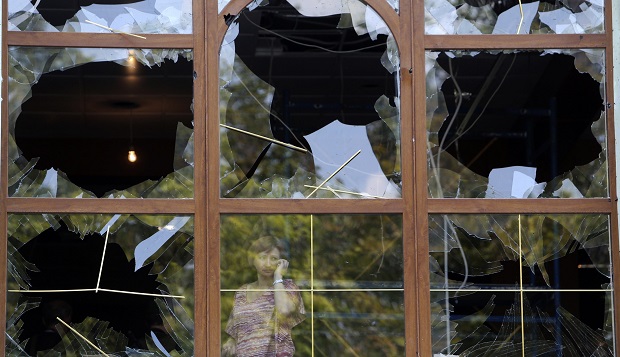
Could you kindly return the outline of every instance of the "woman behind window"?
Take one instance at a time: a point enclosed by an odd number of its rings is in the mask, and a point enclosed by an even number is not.
[[[291,336],[291,329],[305,319],[305,309],[297,286],[289,279],[283,279],[290,263],[284,258],[287,254],[287,250],[282,241],[273,237],[268,236],[260,238],[253,242],[248,251],[248,263],[255,268],[257,273],[257,281],[241,286],[235,295],[233,308],[225,331],[231,336],[223,346],[222,351],[222,356],[233,356],[246,357],[255,356],[265,357],[272,356],[279,357],[294,356],[295,349]]]

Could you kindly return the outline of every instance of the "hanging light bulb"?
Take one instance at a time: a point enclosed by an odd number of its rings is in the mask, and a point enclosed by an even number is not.
[[[132,163],[136,162],[137,160],[137,156],[135,151],[133,147],[134,146],[130,146],[129,148],[128,155],[128,161]]]
[[[137,157],[136,152],[133,146],[133,120],[132,115],[131,117],[132,112],[130,112],[130,117],[129,121],[130,127],[130,138],[128,156],[128,162],[133,163],[137,161]]]

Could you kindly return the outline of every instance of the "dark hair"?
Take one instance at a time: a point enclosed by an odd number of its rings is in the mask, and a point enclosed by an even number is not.
[[[248,249],[248,263],[253,266],[254,257],[259,253],[272,250],[274,248],[278,249],[281,257],[286,258],[288,257],[288,250],[286,244],[283,240],[270,236],[264,236],[259,238],[252,243]]]

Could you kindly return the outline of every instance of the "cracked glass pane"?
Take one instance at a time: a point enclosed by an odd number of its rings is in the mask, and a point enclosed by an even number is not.
[[[5,352],[7,356],[113,355],[118,356],[193,356],[193,337],[194,274],[193,261],[193,216],[181,216],[111,214],[97,215],[32,215],[10,214],[8,220],[8,264],[7,323]]]
[[[255,338],[263,349],[295,350],[295,355],[306,356],[317,350],[327,356],[355,355],[362,356],[372,355],[391,356],[404,355],[404,274],[402,240],[402,217],[397,215],[224,215],[221,221],[221,317],[223,356],[230,355],[235,348],[237,355],[247,355],[247,339]],[[280,326],[277,344],[273,342],[273,324]],[[356,237],[352,239],[333,240],[333,237]],[[252,328],[248,328],[248,321],[253,321]]]
[[[14,197],[79,198],[103,197],[110,198],[193,198],[193,120],[192,105],[193,71],[191,50],[146,49],[98,49],[74,48],[10,47],[8,56],[9,72],[8,84],[9,146],[9,195]]]
[[[429,192],[433,198],[575,198],[608,197],[604,56],[604,50],[547,50],[542,52],[534,51],[463,52],[426,52]]]
[[[433,215],[429,217],[429,240],[433,352],[460,356],[509,355],[543,356],[560,354],[564,356],[613,356],[612,290],[609,217],[605,215]]]
[[[10,0],[8,4],[8,31],[80,32],[99,33],[114,32],[128,34],[192,34],[192,0],[86,0],[64,1],[18,0]]]
[[[457,0],[425,0],[425,33],[434,35],[453,34],[467,35],[484,34],[589,34],[604,33],[604,0]]]
[[[401,197],[400,166],[399,61],[398,49],[391,32],[372,8],[360,1],[336,2],[327,7],[306,9],[306,1],[263,5],[253,3],[236,17],[229,17],[229,28],[220,51],[220,101],[221,149],[220,182],[222,197],[305,198],[397,198]]]
[[[357,2],[357,0],[319,0],[311,2],[300,0],[286,0],[301,13],[307,16],[324,16],[320,13],[330,12],[330,15],[341,13],[342,9],[346,7],[351,3]],[[395,11],[399,11],[399,0],[385,0]],[[221,12],[226,5],[231,2],[228,0],[218,0],[218,12]],[[250,7],[256,6],[266,2],[267,1],[256,0],[252,0]]]

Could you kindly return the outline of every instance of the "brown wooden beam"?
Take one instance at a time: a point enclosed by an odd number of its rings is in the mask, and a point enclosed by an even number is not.
[[[194,213],[194,199],[183,200],[169,199],[112,199],[90,198],[78,199],[56,198],[8,198],[6,201],[6,210],[10,213],[78,213],[83,214],[94,213],[106,213],[123,214],[127,213],[156,214],[177,214],[181,215]]]
[[[231,213],[246,214],[358,214],[380,214],[403,213],[404,203],[401,199],[354,199],[350,200],[338,199],[298,199],[286,200],[286,203],[278,199],[221,199],[219,205],[220,209],[220,213],[227,214]]]
[[[441,50],[464,49],[481,50],[504,49],[566,49],[605,48],[607,44],[607,36],[603,34],[577,35],[539,34],[541,35],[455,35],[451,36],[445,35],[425,35],[425,48],[431,50]]]
[[[5,43],[11,46],[56,47],[102,48],[171,48],[188,49],[193,48],[194,44],[193,35],[175,34],[140,34],[146,38],[144,39],[124,34],[112,33],[71,33],[63,32],[59,33],[47,32],[24,32],[8,31]]]
[[[614,203],[609,198],[593,199],[533,199],[428,199],[428,213],[433,214],[544,214],[608,214],[612,213]]]

